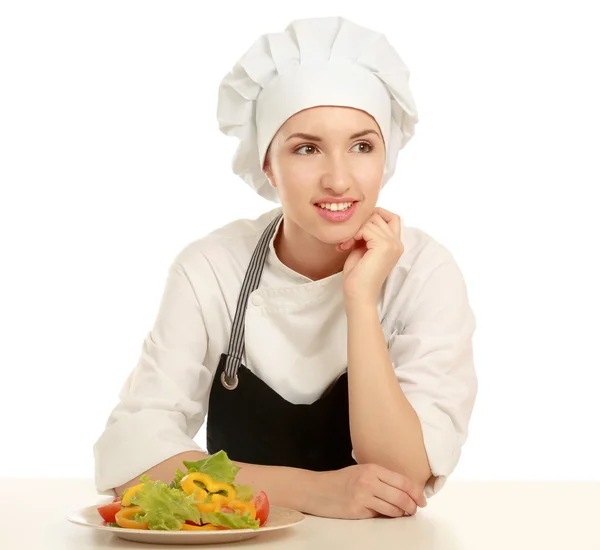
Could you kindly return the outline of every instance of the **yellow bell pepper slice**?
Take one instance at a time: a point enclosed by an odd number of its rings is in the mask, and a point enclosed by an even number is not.
[[[122,497],[121,504],[123,506],[129,506],[131,505],[131,501],[136,492],[144,486],[143,482],[140,484],[136,485],[129,488],[124,492]]]
[[[249,510],[252,519],[256,519],[256,505],[252,502],[248,502],[240,500],[232,500],[226,505],[230,508],[234,510],[240,510],[242,514]]]
[[[193,525],[185,523],[184,523],[181,530],[214,530],[218,529],[214,525],[210,524],[206,524],[202,526]]]
[[[231,500],[229,496],[227,496],[219,494],[212,494],[211,492],[210,502],[213,503],[217,504],[217,503],[222,506],[227,506],[230,501]],[[235,491],[234,494],[235,496]]]
[[[208,503],[200,503],[196,504],[197,509],[201,512],[220,512],[221,510],[221,503],[219,502],[210,502]]]
[[[203,499],[207,497],[209,493],[217,493],[224,490],[228,495],[221,495],[213,494],[211,498],[211,502],[218,502],[224,505],[231,500],[236,499],[236,492],[232,485],[222,482],[216,482],[207,474],[199,472],[194,472],[185,476],[180,483],[183,491],[189,495],[196,493],[199,498]],[[198,486],[196,482],[202,483],[206,489],[205,490]]]
[[[137,529],[148,530],[149,528],[148,523],[139,523],[133,519],[131,519],[135,514],[143,512],[141,506],[131,506],[126,508],[122,508],[120,511],[115,514],[116,523],[121,527],[131,529]]]

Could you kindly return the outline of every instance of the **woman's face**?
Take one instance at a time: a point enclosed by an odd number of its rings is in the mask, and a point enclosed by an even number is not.
[[[381,186],[385,162],[385,147],[378,124],[366,112],[353,108],[334,106],[318,106],[301,111],[289,118],[278,131],[271,143],[266,157],[264,170],[273,185],[277,188],[286,222],[296,226],[324,243],[337,244],[352,237],[367,220],[376,206]],[[331,202],[343,198],[344,203],[331,207]],[[344,215],[343,210],[349,201],[353,204]]]

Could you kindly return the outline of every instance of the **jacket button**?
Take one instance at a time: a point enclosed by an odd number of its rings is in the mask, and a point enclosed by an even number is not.
[[[263,305],[264,301],[264,300],[261,296],[257,295],[253,295],[251,299],[252,304],[256,306],[258,306]]]

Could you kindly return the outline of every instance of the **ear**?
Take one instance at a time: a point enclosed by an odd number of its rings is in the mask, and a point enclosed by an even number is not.
[[[276,186],[274,179],[270,161],[272,142],[273,144],[272,140],[267,148],[264,159],[263,166],[262,170],[268,180],[270,185],[275,188]]]
[[[267,160],[264,165],[263,170],[263,172],[267,178],[269,182],[269,183],[272,187],[276,187],[276,185],[274,181],[272,171],[270,165]]]

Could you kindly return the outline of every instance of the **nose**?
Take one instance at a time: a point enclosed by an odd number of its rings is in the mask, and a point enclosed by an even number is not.
[[[321,184],[324,190],[332,195],[343,195],[351,186],[351,175],[348,167],[342,158],[329,158],[324,167],[324,171],[321,178]]]

